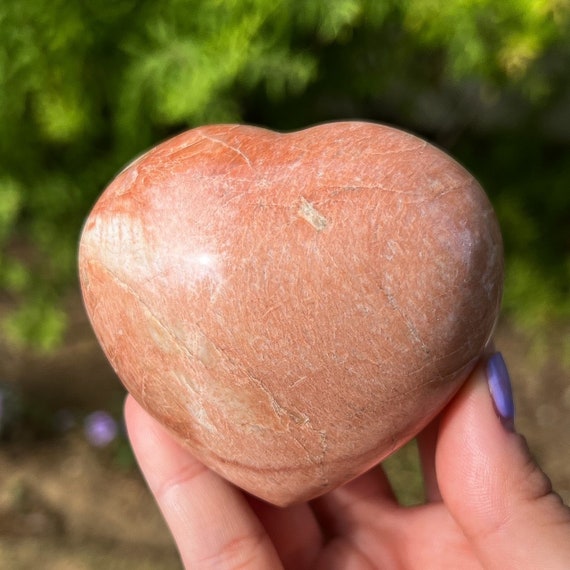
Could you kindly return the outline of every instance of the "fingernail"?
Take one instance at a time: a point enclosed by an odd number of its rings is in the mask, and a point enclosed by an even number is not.
[[[490,356],[487,362],[487,376],[490,392],[492,396],[496,411],[503,421],[503,424],[508,428],[514,430],[514,418],[515,412],[510,377],[504,360],[501,353],[497,352]]]

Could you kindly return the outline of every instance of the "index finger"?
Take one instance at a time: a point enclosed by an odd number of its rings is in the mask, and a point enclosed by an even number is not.
[[[130,440],[140,467],[177,544],[185,568],[220,568],[246,567],[252,569],[283,568],[271,541],[241,492],[202,464],[169,435],[167,431],[129,396],[125,405],[125,418]]]

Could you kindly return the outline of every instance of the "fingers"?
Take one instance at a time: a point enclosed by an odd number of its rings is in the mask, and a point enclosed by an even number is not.
[[[324,537],[320,527],[309,504],[303,503],[284,508],[276,507],[252,497],[247,498],[254,512],[259,519],[273,543],[285,568],[297,570],[313,570],[324,543]]]
[[[424,485],[424,492],[426,503],[441,502],[441,495],[438,484],[435,463],[435,453],[437,446],[439,431],[440,416],[438,415],[416,438],[418,449]],[[492,355],[495,351],[494,341],[491,340],[485,349],[484,354],[486,358]]]
[[[313,508],[318,520],[326,535],[330,538],[348,533],[354,528],[360,525],[367,525],[375,521],[383,508],[386,512],[391,507],[397,507],[397,502],[389,481],[382,467],[378,466],[359,477],[321,497],[312,501]]]
[[[511,431],[513,410],[509,396],[510,389],[507,374],[500,357],[492,356],[489,369],[492,389],[495,399],[495,406],[490,393],[485,365],[478,367],[441,419],[436,457],[436,468],[442,497],[452,516],[464,532],[486,568],[493,569],[538,568],[561,569],[570,567],[570,512],[553,492],[548,479],[533,460],[523,438]],[[496,410],[503,414],[502,420]]]
[[[239,567],[264,570],[282,568],[274,547],[241,492],[198,462],[129,396],[125,408],[125,416],[130,440],[141,469],[171,531],[186,568],[230,568]]]

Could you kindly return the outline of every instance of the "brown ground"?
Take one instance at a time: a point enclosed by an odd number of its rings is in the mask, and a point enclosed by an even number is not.
[[[115,450],[98,450],[89,446],[78,429],[57,437],[19,439],[0,448],[0,568],[19,570],[38,568],[45,570],[87,570],[105,568],[111,570],[179,570],[181,566],[167,530],[135,467],[120,467]],[[542,339],[530,339],[503,323],[498,332],[497,343],[508,361],[513,378],[518,414],[518,427],[528,438],[531,448],[551,478],[556,489],[568,503],[570,499],[570,366],[570,325],[547,331]],[[101,353],[87,323],[79,302],[76,298],[71,304],[72,325],[65,346],[54,356],[39,358],[4,348],[0,355],[0,379],[16,382],[28,395],[53,410],[69,407],[86,410],[119,408],[124,393]],[[416,500],[419,491],[411,447],[391,461],[390,471],[408,501]]]

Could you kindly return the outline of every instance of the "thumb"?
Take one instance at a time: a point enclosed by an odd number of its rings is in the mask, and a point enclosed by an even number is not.
[[[514,431],[514,415],[509,376],[501,355],[497,353],[479,365],[446,412],[441,421],[436,454],[436,470],[442,498],[449,511],[471,544],[486,569],[504,569],[542,568],[550,570],[570,568],[570,511],[553,491],[549,480],[531,456],[525,439]]]

